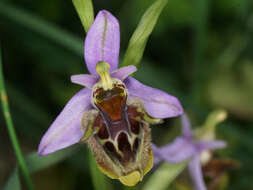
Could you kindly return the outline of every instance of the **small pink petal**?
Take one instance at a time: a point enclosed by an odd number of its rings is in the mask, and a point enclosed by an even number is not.
[[[122,81],[124,81],[128,76],[137,71],[137,68],[135,66],[131,65],[129,66],[123,67],[115,71],[111,74],[113,78],[117,78],[121,80]]]
[[[84,86],[90,89],[92,89],[94,85],[95,85],[98,80],[98,78],[92,75],[85,74],[82,74],[78,75],[72,75],[71,78],[71,82],[74,83]]]

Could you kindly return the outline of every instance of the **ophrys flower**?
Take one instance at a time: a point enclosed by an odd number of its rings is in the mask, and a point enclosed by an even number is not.
[[[73,96],[42,138],[39,148],[39,155],[46,155],[79,142],[87,142],[91,149],[101,170],[110,177],[118,179],[124,184],[131,186],[136,184],[149,171],[152,166],[152,152],[150,146],[151,137],[150,132],[149,123],[158,123],[163,118],[178,116],[184,112],[177,98],[159,90],[144,85],[133,78],[128,76],[137,70],[135,66],[130,66],[118,69],[118,64],[120,41],[120,37],[119,24],[116,18],[107,11],[104,10],[99,12],[86,37],[84,51],[86,65],[91,75],[85,74],[79,75],[75,75],[71,77],[72,82],[82,85],[86,87]]]
[[[154,153],[155,159],[155,163],[158,164],[163,161],[166,161],[170,163],[179,163],[184,161],[189,160],[189,166],[188,164],[189,171],[194,183],[195,190],[207,190],[204,182],[201,168],[201,164],[210,160],[210,151],[213,150],[222,148],[226,147],[226,142],[219,140],[215,140],[209,137],[214,135],[211,133],[203,134],[204,140],[200,139],[196,140],[196,136],[192,135],[191,126],[189,119],[184,113],[182,116],[182,136],[176,138],[173,142],[161,147],[158,147],[152,144],[152,149]],[[221,121],[223,121],[226,116],[222,116]]]

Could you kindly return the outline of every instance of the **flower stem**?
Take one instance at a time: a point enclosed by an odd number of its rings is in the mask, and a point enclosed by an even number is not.
[[[18,141],[14,127],[9,109],[8,101],[4,84],[4,80],[2,68],[2,63],[1,46],[0,49],[0,91],[2,106],[3,114],[5,118],[9,135],[17,158],[18,163],[21,169],[21,171],[27,184],[29,190],[33,190],[34,189],[32,183],[32,181],[29,175],[28,170],[25,163],[20,147]]]
[[[209,8],[210,0],[196,0],[195,3],[195,14],[196,12],[194,27],[195,32],[194,57],[194,71],[195,69],[194,77],[194,81],[193,92],[194,100],[196,105],[203,105],[203,95],[208,74],[206,70],[207,64],[206,65],[207,60],[205,60],[205,56],[207,47],[207,30],[209,14]]]
[[[113,186],[110,183],[106,176],[98,169],[97,164],[90,150],[89,153],[89,163],[91,175],[92,180],[93,184],[95,190],[102,190],[100,189],[107,190],[113,190]]]

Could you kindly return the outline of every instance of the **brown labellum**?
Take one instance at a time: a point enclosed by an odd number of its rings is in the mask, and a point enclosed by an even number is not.
[[[210,177],[216,177],[230,169],[237,168],[241,167],[240,166],[240,163],[234,160],[226,158],[212,158],[203,168],[203,172],[205,176]]]
[[[213,190],[217,189],[220,183],[221,181],[222,183],[222,179],[226,172],[230,169],[236,169],[240,168],[240,163],[237,161],[231,159],[225,158],[213,158],[202,168],[204,177],[209,179],[208,188],[208,190]]]
[[[94,155],[100,169],[111,178],[118,179],[125,185],[132,186],[141,181],[143,176],[152,168],[153,162],[152,152],[150,146],[151,137],[149,123],[153,123],[161,121],[148,116],[143,108],[142,103],[136,99],[128,100],[127,97],[127,92],[123,83],[116,82],[112,89],[106,91],[102,88],[97,88],[93,90],[94,105],[98,110],[92,110],[83,117],[83,129],[85,134],[82,141],[87,141],[90,148]]]

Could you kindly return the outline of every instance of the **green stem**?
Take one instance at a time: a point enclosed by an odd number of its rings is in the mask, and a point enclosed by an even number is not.
[[[0,91],[2,106],[3,114],[5,118],[7,126],[7,127],[14,150],[20,167],[25,180],[29,189],[29,190],[33,190],[34,189],[32,183],[32,181],[29,175],[28,170],[25,163],[20,147],[18,141],[14,127],[9,109],[8,101],[6,92],[4,84],[4,80],[2,68],[2,64],[1,47],[0,49]]]
[[[100,189],[107,190],[112,190],[113,188],[109,181],[110,179],[107,177],[98,169],[97,164],[90,150],[89,152],[89,163],[91,175],[92,180],[93,184],[95,190],[102,190]]]
[[[194,58],[194,71],[195,69],[194,78],[194,85],[193,92],[195,103],[200,106],[203,102],[203,96],[204,88],[206,83],[207,75],[206,70],[207,64],[207,60],[204,59],[207,46],[206,34],[207,32],[207,27],[209,12],[209,0],[196,0],[195,3],[195,23],[194,27],[195,31]]]

